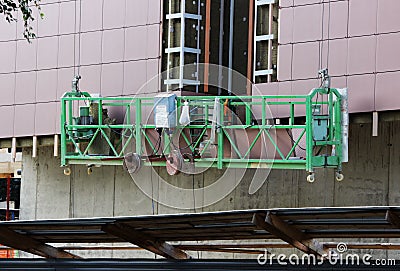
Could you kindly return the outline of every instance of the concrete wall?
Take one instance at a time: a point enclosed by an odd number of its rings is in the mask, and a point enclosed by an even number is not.
[[[398,178],[400,171],[400,137],[400,121],[381,121],[379,128],[379,137],[371,137],[371,124],[353,123],[350,129],[350,162],[344,166],[345,181],[339,183],[334,180],[333,170],[319,170],[316,174],[316,182],[312,184],[306,183],[305,171],[273,170],[265,183],[257,193],[249,196],[248,191],[253,172],[250,169],[240,181],[233,172],[232,180],[241,182],[228,196],[213,205],[196,209],[196,211],[212,211],[266,208],[304,207],[396,205],[400,205],[400,185]],[[71,176],[64,176],[58,159],[52,156],[52,147],[39,148],[38,158],[32,158],[30,149],[23,149],[23,166],[21,200],[21,219],[43,219],[62,218],[128,216],[185,212],[194,210],[179,210],[158,204],[156,200],[165,197],[174,197],[180,201],[198,206],[208,197],[212,197],[214,192],[193,194],[185,197],[180,194],[166,195],[165,191],[158,191],[160,177],[148,168],[143,168],[141,173],[143,183],[147,183],[148,187],[153,187],[154,202],[141,191],[122,167],[107,167],[95,168],[93,174],[88,177],[85,166],[73,166]],[[194,177],[181,175],[170,179],[173,184],[184,188],[201,187],[208,184],[219,174],[218,170],[213,169]],[[166,176],[165,171],[157,169],[160,176]],[[116,254],[124,256],[132,254]]]

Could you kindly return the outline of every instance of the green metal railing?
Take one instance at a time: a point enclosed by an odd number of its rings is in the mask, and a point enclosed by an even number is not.
[[[192,120],[189,125],[169,130],[156,130],[153,119],[154,98],[144,97],[126,97],[104,98],[92,97],[86,92],[67,92],[61,100],[61,164],[64,168],[71,164],[98,165],[122,165],[125,153],[136,152],[147,166],[165,166],[167,157],[172,148],[192,153],[196,167],[216,167],[220,169],[228,167],[241,168],[303,169],[312,174],[315,168],[324,167],[332,167],[341,172],[342,154],[342,132],[341,95],[337,89],[315,89],[308,95],[284,96],[220,96],[216,97],[200,96],[177,97],[177,112],[178,120],[184,100],[189,103],[193,116],[198,116],[197,120]],[[315,126],[319,121],[315,110],[318,106],[323,108],[327,130],[326,138],[315,140]],[[75,113],[79,105],[90,105],[92,117],[96,116],[96,121],[89,125],[80,123]],[[118,108],[125,117],[123,122],[109,122],[104,110]],[[260,145],[266,144],[274,148],[274,157],[254,157],[253,153],[259,152]],[[239,141],[234,138],[235,130],[245,134],[253,133],[253,137],[244,150]],[[282,108],[286,116],[280,124],[276,124],[269,110],[270,107]],[[282,147],[281,136],[283,131],[291,135],[290,146]],[[216,156],[205,158],[204,153],[211,145],[216,149]],[[106,146],[106,152],[96,153],[91,149],[100,143]],[[204,140],[213,128],[216,132],[215,141]],[[209,120],[219,113],[219,124]],[[298,149],[304,149],[304,154],[300,157],[294,154]],[[294,128],[299,132],[297,138],[291,138]],[[219,111],[215,107],[216,100],[220,102]],[[194,131],[198,134],[194,137],[189,134]],[[259,117],[255,116],[254,111],[259,111]],[[186,143],[182,149],[180,142]],[[299,146],[301,141],[306,146]]]

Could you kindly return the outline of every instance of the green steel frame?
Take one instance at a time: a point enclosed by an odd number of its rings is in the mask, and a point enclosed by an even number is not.
[[[342,170],[342,134],[341,93],[336,89],[328,89],[320,88],[313,90],[309,95],[285,96],[222,96],[216,97],[206,96],[197,96],[177,97],[177,112],[180,112],[184,101],[188,101],[191,106],[201,107],[203,111],[204,122],[199,124],[193,122],[185,127],[176,127],[175,132],[184,129],[196,129],[201,131],[195,142],[184,133],[180,133],[191,151],[198,150],[203,136],[208,129],[215,128],[209,120],[216,98],[218,98],[221,104],[219,112],[221,121],[217,126],[216,133],[216,144],[217,154],[216,158],[204,158],[198,157],[194,160],[196,167],[216,167],[220,169],[228,167],[237,168],[265,168],[288,169],[302,169],[312,174],[315,168],[326,167],[336,168],[338,173]],[[155,143],[150,139],[149,131],[156,128],[154,124],[148,124],[143,121],[144,112],[150,112],[154,106],[153,97],[119,97],[107,98],[91,97],[89,93],[83,92],[68,92],[61,100],[61,166],[66,167],[72,164],[82,164],[90,166],[109,165],[122,165],[125,152],[128,146],[135,146],[137,154],[144,156],[143,143],[148,144],[154,153],[160,153]],[[98,103],[98,125],[80,125],[74,123],[74,113],[78,104]],[[315,105],[320,105],[327,109],[328,127],[328,139],[323,141],[315,141],[313,137],[313,122]],[[300,136],[293,143],[289,152],[282,151],[271,133],[271,129],[296,129],[301,130]],[[272,159],[249,159],[250,153],[262,136],[277,148],[278,158]],[[257,135],[253,141],[249,143],[249,148],[243,152],[227,132],[232,129],[255,130]],[[103,108],[120,107],[127,114],[123,124],[104,124]],[[267,120],[271,117],[268,110],[269,106],[289,108],[288,120],[287,124],[272,124]],[[228,101],[230,108],[241,107],[244,111],[241,125],[225,121],[224,111]],[[109,146],[111,155],[103,155],[89,154],[90,148],[97,137],[102,137]],[[293,153],[305,136],[305,156],[301,159],[293,159]],[[143,164],[149,166],[166,166],[165,159],[152,160],[143,158]],[[303,107],[305,111],[302,124],[295,124],[296,111],[297,107]],[[107,129],[120,131],[121,137],[115,142],[111,142]],[[229,144],[234,153],[236,158],[224,157],[224,144]],[[73,132],[93,130],[92,136],[85,138],[77,138]],[[169,136],[164,136],[164,146],[160,152],[165,155],[170,152]],[[252,111],[256,107],[261,108],[261,120],[255,123]],[[321,155],[321,150],[328,147],[335,150]],[[85,147],[80,146],[81,142],[85,142]],[[73,151],[67,151],[72,147]]]

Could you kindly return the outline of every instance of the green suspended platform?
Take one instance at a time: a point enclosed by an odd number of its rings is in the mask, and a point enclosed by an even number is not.
[[[124,165],[130,173],[134,173],[144,166],[166,167],[171,175],[177,174],[184,168],[194,168],[215,167],[219,169],[230,168],[266,168],[292,170],[306,170],[309,174],[307,180],[313,183],[315,168],[335,168],[337,181],[343,180],[342,163],[347,162],[347,138],[348,130],[347,91],[333,88],[320,88],[312,90],[308,95],[262,96],[179,96],[169,93],[163,93],[154,97],[96,97],[78,90],[66,93],[61,100],[61,165],[67,175],[71,173],[70,165],[87,165],[89,175],[93,166]]]

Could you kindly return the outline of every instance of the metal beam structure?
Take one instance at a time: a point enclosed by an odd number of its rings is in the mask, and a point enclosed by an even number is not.
[[[341,208],[310,208],[253,210],[207,213],[144,216],[130,217],[29,221],[12,221],[0,223],[0,243],[10,247],[32,253],[40,256],[54,258],[74,258],[78,257],[64,251],[69,247],[52,247],[47,244],[63,244],[67,243],[82,244],[95,243],[100,244],[123,243],[130,242],[142,248],[168,258],[177,259],[188,259],[186,251],[206,251],[255,254],[258,249],[268,249],[294,247],[308,254],[315,254],[319,255],[329,248],[335,248],[338,243],[349,241],[348,249],[400,249],[400,245],[395,242],[400,236],[400,228],[387,221],[387,215],[396,216],[400,215],[400,207],[343,207]],[[197,245],[181,243],[190,241],[213,241],[213,245],[205,244]],[[388,238],[385,244],[379,244],[375,242],[374,238]],[[216,244],[217,240],[231,241],[231,244]],[[253,243],[243,243],[237,244],[239,240],[253,240]],[[355,238],[363,239],[358,243],[351,242]],[[169,242],[181,242],[173,247]],[[286,242],[272,243],[273,240]],[[321,240],[332,239],[325,243]]]
[[[2,244],[12,248],[24,251],[40,256],[47,258],[62,258],[79,259],[80,257],[64,251],[62,249],[53,247],[31,238],[29,236],[23,235],[11,230],[4,226],[0,226],[0,239]]]
[[[105,232],[121,238],[131,243],[143,248],[156,254],[162,256],[166,258],[177,259],[186,259],[190,258],[186,253],[165,242],[159,241],[146,234],[140,233],[128,226],[120,223],[112,225],[105,225],[101,228]]]
[[[76,260],[46,260],[30,259],[0,260],[1,271],[23,271],[38,270],[45,271],[64,270],[113,271],[124,271],[129,270],[136,271],[183,270],[191,270],[196,271],[213,270],[240,271],[244,270],[263,271],[267,270],[276,271],[297,270],[302,271],[306,270],[313,271],[352,271],[356,270],[375,271],[383,271],[398,270],[398,261],[396,265],[375,265],[372,261],[371,265],[365,265],[361,264],[356,266],[337,263],[339,264],[333,265],[328,263],[320,265],[284,265],[276,263],[267,266],[258,264],[256,260],[240,260],[236,259],[232,260],[192,260],[183,262],[166,260],[132,260],[110,259]]]
[[[394,226],[400,229],[400,217],[396,214],[389,210],[389,211],[386,212],[386,218],[385,218],[387,222],[388,222]]]
[[[305,233],[290,225],[285,222],[275,215],[270,212],[269,211],[266,215],[262,213],[254,214],[253,219],[253,223],[261,229],[263,229],[296,248],[308,254],[314,254],[318,256],[322,256],[328,252],[324,246],[317,241],[313,239]]]

